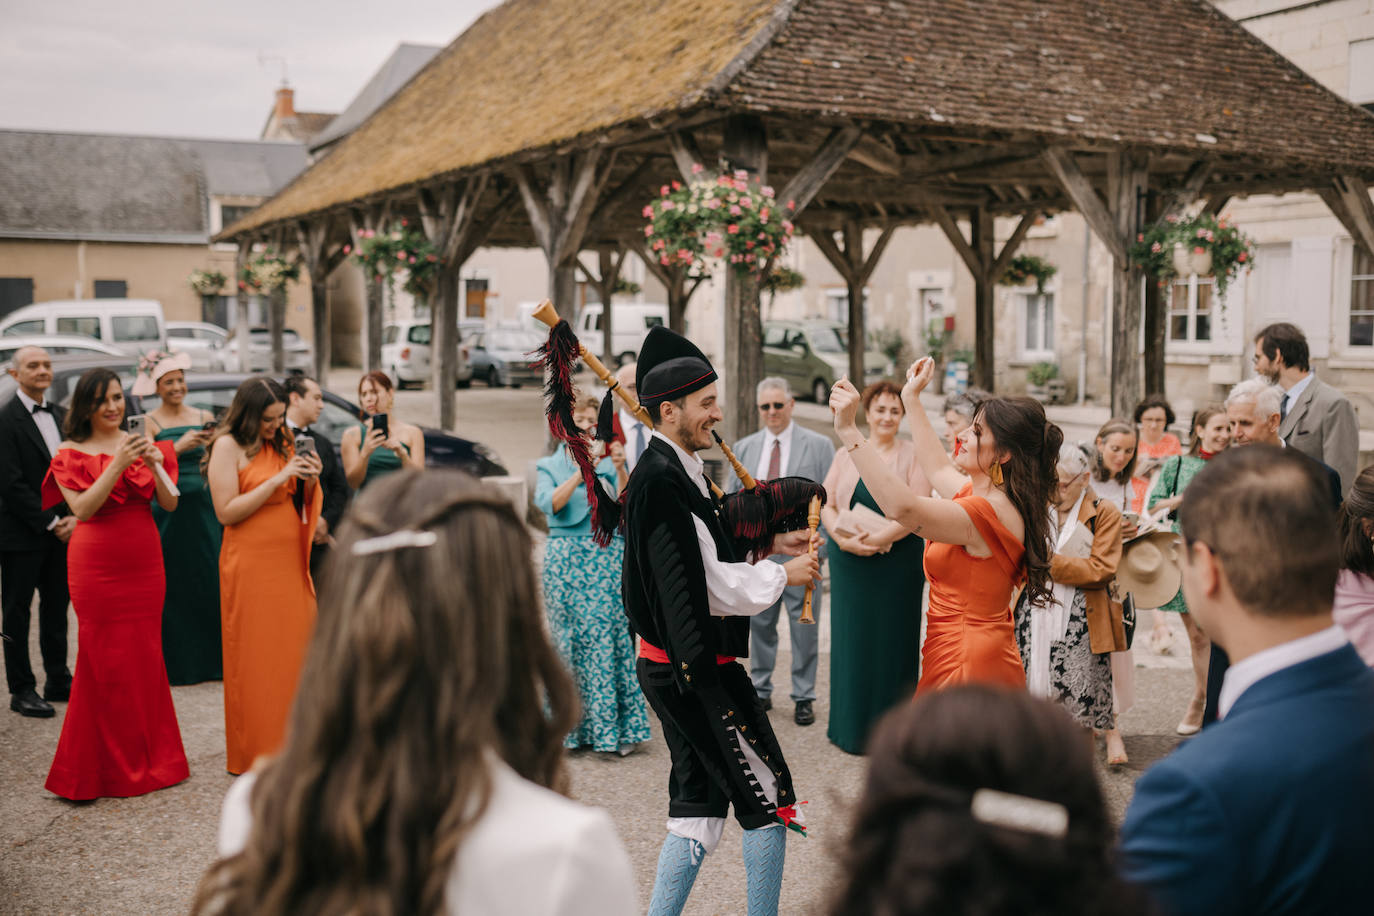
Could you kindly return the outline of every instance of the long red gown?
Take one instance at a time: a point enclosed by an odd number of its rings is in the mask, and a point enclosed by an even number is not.
[[[984,498],[972,495],[969,483],[953,499],[968,515],[992,553],[987,557],[973,557],[961,546],[928,541],[924,559],[929,589],[927,632],[917,693],[971,681],[1025,688],[1025,674],[1015,640],[1010,600],[1015,587],[1023,575],[1021,563],[1025,548],[998,519],[992,505]]]
[[[73,800],[141,795],[185,780],[189,774],[162,654],[161,627],[165,577],[160,539],[149,506],[155,490],[155,475],[141,460],[127,468],[96,515],[78,523],[68,545],[68,581],[78,624],[78,652],[70,699],[46,787],[54,794]],[[54,457],[41,489],[45,508],[63,500],[57,485],[79,491],[89,489],[112,459],[63,448]],[[162,442],[163,466],[175,481],[178,465],[170,442]]]

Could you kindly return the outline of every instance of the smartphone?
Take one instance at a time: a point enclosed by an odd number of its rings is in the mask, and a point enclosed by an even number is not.
[[[206,421],[201,428],[203,432],[211,431],[217,428],[218,424],[217,420]]]
[[[127,418],[127,429],[130,434],[141,437],[147,437],[147,415],[134,415]]]
[[[1122,515],[1123,521],[1129,524],[1134,524],[1138,526],[1140,521],[1140,517],[1136,512],[1123,512]]]
[[[314,439],[307,435],[297,435],[294,440],[295,451],[297,455],[303,456],[316,454],[316,445]]]
[[[381,432],[384,438],[389,438],[389,423],[388,414],[384,413],[381,413],[372,415],[372,430]]]

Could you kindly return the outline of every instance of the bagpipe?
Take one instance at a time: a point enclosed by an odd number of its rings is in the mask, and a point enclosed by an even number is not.
[[[545,390],[547,419],[552,435],[566,446],[581,472],[591,509],[593,535],[604,546],[620,526],[623,515],[623,500],[605,491],[599,483],[586,436],[573,422],[572,411],[576,395],[571,377],[580,358],[608,388],[598,420],[596,438],[608,444],[614,437],[612,429],[615,396],[648,428],[654,428],[646,409],[626,390],[600,360],[580,342],[566,320],[560,318],[550,300],[544,300],[532,315],[550,328],[548,339],[540,348],[536,366],[547,371]],[[814,532],[819,522],[819,507],[827,497],[821,484],[795,476],[757,482],[714,430],[712,435],[742,483],[742,490],[726,496],[713,481],[710,486],[721,503],[721,513],[728,532],[747,549],[759,556],[767,554],[775,534],[807,528]]]

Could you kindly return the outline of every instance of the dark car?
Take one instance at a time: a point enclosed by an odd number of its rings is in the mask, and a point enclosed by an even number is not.
[[[425,441],[427,467],[459,468],[480,477],[507,475],[507,471],[496,454],[485,445],[434,429],[421,427]],[[53,384],[49,391],[49,399],[64,406],[68,405],[73,390],[80,375],[89,369],[102,366],[112,369],[118,374],[127,394],[136,372],[133,361],[107,357],[94,358],[82,357],[69,359],[55,358],[53,362]],[[187,378],[187,403],[221,416],[226,412],[240,383],[251,376],[243,374],[208,374],[190,373]],[[356,404],[328,390],[323,390],[325,405],[319,421],[313,427],[331,441],[338,451],[344,430],[360,424],[361,410]],[[140,399],[130,396],[129,414],[140,413],[157,408],[159,399],[153,396]],[[8,402],[18,388],[13,376],[0,376],[0,406]]]

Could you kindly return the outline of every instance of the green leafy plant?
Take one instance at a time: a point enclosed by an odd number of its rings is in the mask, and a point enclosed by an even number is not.
[[[1002,285],[1015,286],[1023,286],[1033,279],[1038,293],[1043,294],[1045,285],[1057,272],[1058,268],[1045,259],[1034,255],[1023,254],[1014,257],[999,281]]]
[[[906,341],[898,330],[891,328],[882,328],[872,331],[869,335],[871,346],[880,352],[895,365],[901,365],[903,357],[907,349]]]
[[[773,294],[802,288],[805,284],[805,278],[800,272],[785,266],[777,265],[762,279],[760,286],[761,290]]]
[[[617,279],[612,291],[612,295],[638,295],[642,290],[642,286],[638,283],[621,277]]]
[[[1195,216],[1182,218],[1172,216],[1157,222],[1138,235],[1135,243],[1130,250],[1130,257],[1163,287],[1167,287],[1178,275],[1173,258],[1175,245],[1180,245],[1189,252],[1197,253],[1210,252],[1214,279],[1218,295],[1223,296],[1228,286],[1242,270],[1248,269],[1253,262],[1255,251],[1253,241],[1227,220],[1203,212]]]
[[[694,165],[692,182],[684,185],[676,180],[661,187],[659,197],[644,207],[641,214],[649,223],[643,228],[649,245],[663,266],[685,266],[690,278],[709,276],[711,260],[726,261],[737,273],[758,275],[790,240],[795,227],[789,218],[796,208],[794,200],[780,207],[771,187],[751,182],[746,171],[711,178],[699,163]]]
[[[389,292],[394,293],[395,277],[402,272],[407,273],[403,289],[420,300],[428,301],[434,293],[440,265],[437,250],[422,231],[410,225],[408,220],[402,218],[380,232],[369,229],[359,230],[357,250],[346,245],[344,253],[349,254],[362,266],[369,279],[386,281]]]
[[[189,276],[188,281],[193,291],[202,296],[213,296],[219,294],[227,282],[226,275],[220,271],[195,269]]]
[[[1057,364],[1047,361],[1041,361],[1031,365],[1027,370],[1027,379],[1030,385],[1041,388],[1059,376],[1059,368]]]
[[[245,265],[242,270],[239,282],[239,289],[247,289],[257,293],[271,293],[284,289],[288,283],[296,281],[299,277],[300,267],[298,263],[291,261],[273,251],[268,250]]]
[[[966,347],[954,350],[949,355],[949,362],[962,362],[972,370],[975,363],[975,350]]]

